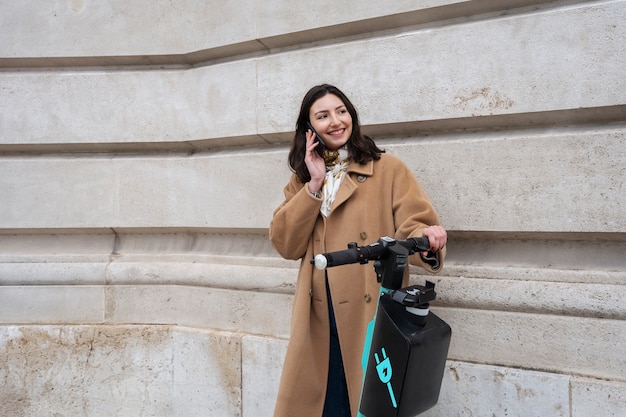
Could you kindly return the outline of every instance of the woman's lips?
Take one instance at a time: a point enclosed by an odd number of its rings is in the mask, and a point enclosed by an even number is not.
[[[327,133],[329,136],[336,137],[340,137],[344,134],[345,130],[345,128],[341,128],[343,129],[334,130]]]

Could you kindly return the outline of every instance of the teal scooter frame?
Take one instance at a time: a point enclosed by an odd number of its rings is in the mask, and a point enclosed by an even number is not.
[[[436,298],[435,284],[427,281],[425,286],[418,285],[401,288],[409,256],[418,252],[428,252],[421,258],[435,270],[441,266],[438,255],[429,251],[429,243],[426,237],[397,240],[383,236],[375,243],[365,246],[349,243],[346,250],[317,255],[310,262],[320,269],[355,263],[365,264],[373,260],[377,279],[381,284],[376,312],[367,329],[362,357],[363,379],[358,417],[414,417],[437,404],[451,336],[451,327],[429,310],[429,302]]]

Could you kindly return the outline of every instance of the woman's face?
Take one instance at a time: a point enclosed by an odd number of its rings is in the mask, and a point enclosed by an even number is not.
[[[309,120],[316,131],[322,136],[327,148],[332,150],[336,150],[343,146],[348,140],[352,133],[352,118],[342,100],[334,94],[328,94],[316,100],[312,105],[309,111]]]

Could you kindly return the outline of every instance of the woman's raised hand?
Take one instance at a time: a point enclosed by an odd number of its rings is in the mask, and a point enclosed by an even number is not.
[[[315,134],[310,130],[306,130],[306,142],[305,163],[310,174],[311,178],[309,184],[310,192],[318,192],[321,190],[326,172],[324,159],[320,157],[316,150],[315,150],[319,143],[315,141]]]

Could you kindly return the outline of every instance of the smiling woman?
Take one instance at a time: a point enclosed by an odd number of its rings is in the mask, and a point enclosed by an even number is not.
[[[361,133],[357,111],[348,98],[336,87],[325,84],[311,88],[303,99],[289,155],[289,162],[293,175],[284,189],[285,199],[275,211],[270,226],[270,239],[274,248],[286,259],[301,259],[296,289],[290,340],[284,364],[275,412],[276,417],[295,416],[349,417],[357,414],[363,376],[361,359],[367,324],[373,318],[379,286],[374,270],[357,265],[348,265],[323,271],[314,268],[309,262],[316,254],[344,249],[348,242],[370,243],[383,235],[400,239],[424,236],[429,238],[432,250],[443,262],[447,233],[439,224],[438,216],[420,185],[403,162],[379,149],[373,140]],[[410,262],[434,272],[418,254],[411,257]],[[326,147],[321,156],[317,151],[321,145],[316,139],[316,133],[320,136]],[[404,285],[408,284],[408,267],[404,279]]]

